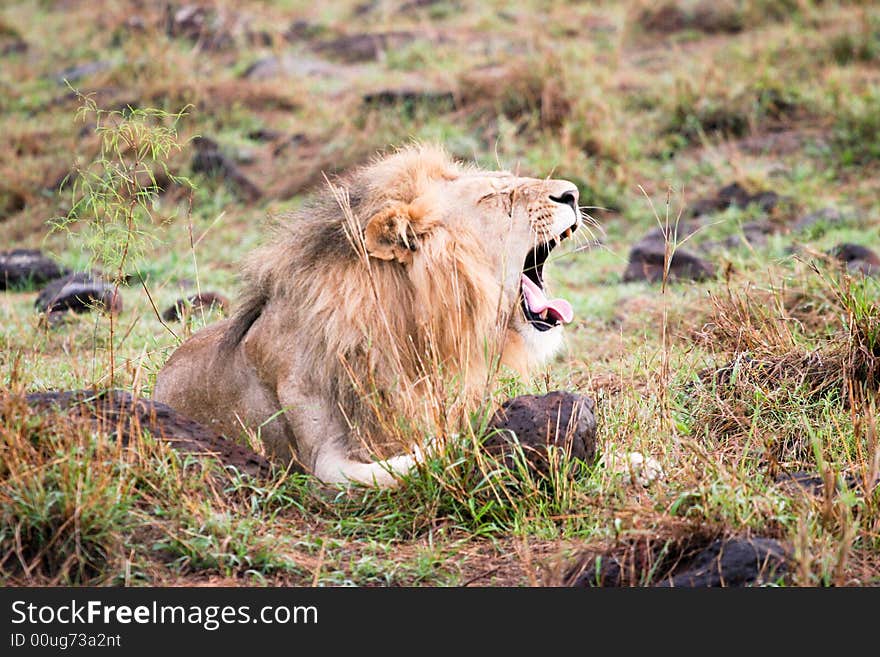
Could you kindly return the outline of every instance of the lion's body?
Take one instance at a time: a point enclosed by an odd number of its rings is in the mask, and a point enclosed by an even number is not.
[[[453,417],[464,417],[483,396],[498,354],[503,362],[523,373],[559,344],[561,325],[538,331],[528,324],[517,307],[524,256],[538,241],[558,236],[567,225],[577,226],[577,209],[566,218],[556,206],[571,205],[571,200],[537,203],[534,198],[577,194],[571,183],[518,178],[460,167],[436,149],[416,147],[399,152],[355,173],[322,199],[276,227],[274,238],[251,257],[245,269],[246,290],[233,317],[197,332],[175,352],[157,378],[154,397],[231,437],[246,430],[258,434],[270,454],[285,461],[294,458],[325,481],[359,481],[390,486],[414,461],[411,455],[396,456],[380,463],[368,462],[369,456],[413,451],[403,443],[408,435],[435,431]],[[447,396],[448,388],[456,389],[452,404],[441,409],[427,401]]]

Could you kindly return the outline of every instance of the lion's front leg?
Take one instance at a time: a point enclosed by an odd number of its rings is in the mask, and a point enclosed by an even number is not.
[[[392,487],[397,485],[400,476],[409,472],[421,459],[421,452],[416,450],[413,455],[400,455],[381,461],[366,463],[350,458],[351,439],[349,433],[341,420],[324,399],[316,395],[303,395],[293,386],[285,390],[279,389],[279,400],[283,405],[288,424],[292,431],[295,442],[295,450],[303,464],[317,477],[327,483],[349,483],[353,482],[380,487]]]
[[[385,488],[394,487],[399,483],[399,477],[408,473],[418,462],[417,456],[403,455],[396,456],[383,461],[365,463],[352,460],[347,455],[344,448],[340,449],[338,445],[326,444],[319,451],[313,474],[326,483],[349,483],[353,482]]]

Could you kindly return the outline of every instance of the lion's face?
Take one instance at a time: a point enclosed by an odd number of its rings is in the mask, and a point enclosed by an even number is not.
[[[572,307],[566,300],[549,296],[545,283],[544,269],[552,250],[581,226],[577,187],[569,181],[520,177],[508,172],[491,172],[454,164],[442,151],[414,147],[400,152],[363,171],[370,176],[369,191],[379,199],[363,211],[364,253],[390,263],[380,271],[408,273],[417,321],[428,321],[433,336],[448,334],[452,343],[474,350],[481,337],[489,337],[492,327],[503,329],[502,361],[524,372],[547,360],[561,344],[563,325],[573,320]],[[401,295],[398,282],[385,286],[388,308]],[[457,348],[449,347],[439,353],[455,353]]]
[[[444,208],[442,219],[452,234],[471,234],[480,241],[502,287],[502,310],[508,310],[512,329],[524,339],[530,362],[541,362],[554,353],[561,343],[563,325],[573,320],[572,307],[566,300],[549,296],[544,279],[544,268],[550,254],[559,243],[569,237],[581,224],[577,187],[569,181],[518,177],[509,173],[465,172],[454,179],[440,182],[434,191],[437,197],[434,207]]]

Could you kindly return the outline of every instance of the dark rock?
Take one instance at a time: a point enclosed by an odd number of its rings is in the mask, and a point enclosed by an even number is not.
[[[668,1],[660,3],[648,3],[638,17],[638,22],[646,31],[664,34],[684,30],[697,30],[709,34],[723,33],[732,34],[742,31],[744,27],[744,19],[741,11],[735,3],[722,0],[699,0],[695,3],[691,3],[689,9],[685,10],[679,3]]]
[[[877,274],[880,269],[877,264],[863,260],[856,260],[847,262],[846,267],[847,271],[853,274],[861,274],[867,276],[873,276]]]
[[[746,191],[744,187],[737,182],[733,182],[723,187],[718,191],[717,198],[720,208],[724,209],[733,205],[741,207],[747,206],[752,196]]]
[[[665,254],[666,245],[662,238],[650,233],[631,249],[627,268],[624,273],[623,282],[644,281],[654,283],[662,281],[664,276]],[[715,276],[715,267],[701,258],[681,248],[676,248],[672,255],[669,263],[668,280],[681,280],[702,281]]]
[[[27,51],[29,47],[28,43],[18,34],[12,30],[4,31],[0,27],[0,56],[3,56],[14,53],[22,53]]]
[[[737,248],[746,244],[755,247],[761,247],[766,246],[768,240],[768,236],[774,232],[773,226],[768,221],[758,221],[743,224],[741,228],[742,234],[729,236],[724,242],[724,246],[731,248]]]
[[[55,74],[54,78],[60,85],[66,82],[74,82],[107,70],[110,68],[110,63],[106,61],[98,61],[90,62],[64,69]]]
[[[202,32],[206,22],[208,9],[195,5],[189,5],[175,9],[170,3],[167,7],[167,14],[166,18],[167,22],[166,29],[167,34],[172,37],[183,36],[194,39],[198,39]]]
[[[780,196],[775,191],[767,191],[765,190],[752,195],[749,199],[747,204],[753,204],[760,208],[763,212],[771,212],[776,207],[780,200]]]
[[[842,262],[850,273],[858,273],[866,275],[873,275],[880,272],[880,258],[875,252],[868,248],[860,245],[848,243],[841,243],[831,249],[827,254]]]
[[[280,140],[287,135],[283,132],[267,128],[259,128],[250,132],[246,135],[249,140],[261,142],[271,142]]]
[[[444,6],[450,9],[460,10],[462,7],[461,2],[457,0],[409,0],[400,5],[398,12],[402,14],[411,13],[425,9],[435,9]]]
[[[255,80],[269,79],[281,75],[283,70],[280,58],[275,56],[269,56],[257,60],[252,63],[242,72],[241,77],[247,79],[257,79]]]
[[[274,78],[311,77],[338,78],[343,77],[342,66],[317,57],[309,57],[290,55],[286,55],[279,57],[271,56],[260,59],[251,64],[242,74],[243,78],[254,80],[265,80]]]
[[[162,319],[167,322],[174,321],[184,321],[199,311],[203,310],[207,312],[214,310],[218,310],[225,315],[229,307],[229,301],[223,296],[217,293],[209,292],[203,292],[203,293],[191,296],[185,299],[180,299],[162,313]]]
[[[296,133],[283,140],[278,141],[272,149],[272,153],[273,157],[278,157],[290,148],[308,144],[309,140],[305,134],[301,133]]]
[[[546,476],[553,462],[549,458],[549,447],[555,447],[588,465],[594,462],[596,454],[596,421],[593,413],[595,404],[591,398],[563,391],[554,391],[542,396],[530,395],[519,396],[504,402],[491,419],[488,426],[489,432],[484,444],[488,452],[506,459],[508,463],[513,463],[514,445],[518,441],[529,464],[535,471]]]
[[[399,13],[405,13],[425,8],[428,8],[444,2],[446,0],[408,0],[401,4],[398,10]]]
[[[789,155],[802,149],[806,138],[803,132],[795,129],[759,133],[746,136],[733,143],[736,149],[745,154],[759,156],[765,156],[769,155],[780,156]]]
[[[688,209],[688,214],[693,217],[699,217],[716,213],[721,211],[727,207],[722,205],[718,199],[713,197],[700,199],[692,203]]]
[[[326,26],[310,23],[304,20],[293,21],[283,35],[286,40],[290,42],[295,42],[303,40],[307,40],[318,37],[325,33],[327,30]]]
[[[164,167],[156,167],[154,171],[141,170],[137,171],[134,177],[139,193],[146,193],[152,195],[161,196],[183,188],[175,179],[176,173],[164,169]]]
[[[707,530],[696,528],[692,533],[679,536],[649,536],[626,540],[612,549],[585,555],[579,558],[564,578],[564,583],[577,587],[614,587],[637,586],[704,588],[709,587],[737,587],[763,584],[777,580],[788,572],[789,551],[777,540],[760,537],[720,537]]]
[[[27,42],[23,40],[16,40],[14,41],[10,41],[0,46],[0,55],[6,55],[14,53],[22,53],[27,51],[29,47]]]
[[[136,398],[126,392],[115,390],[103,391],[79,390],[75,391],[53,391],[30,393],[25,398],[28,405],[41,413],[58,412],[60,422],[69,422],[78,419],[90,422],[96,430],[125,445],[146,431],[154,438],[167,442],[178,451],[202,455],[219,460],[225,466],[233,466],[241,472],[264,479],[272,474],[272,466],[264,457],[215,433],[164,404],[146,399]]]
[[[353,12],[354,16],[360,17],[365,16],[369,14],[375,10],[378,5],[378,0],[368,0],[365,2],[359,3],[353,8]]]
[[[90,83],[89,88],[89,96],[96,101],[107,107],[115,106],[117,103],[117,98],[122,90],[117,86],[96,86]],[[81,98],[76,91],[67,91],[62,94],[47,101],[44,108],[48,108],[81,103]]]
[[[393,31],[389,32],[351,34],[320,42],[314,47],[317,52],[336,58],[344,62],[351,63],[374,61],[380,59],[385,51],[400,48],[414,41],[416,37],[412,32],[400,31]]]
[[[80,173],[77,170],[73,169],[68,171],[64,171],[56,175],[49,176],[44,188],[49,191],[53,192],[62,191],[68,191],[72,189],[75,181],[80,177]]]
[[[14,190],[0,188],[0,222],[23,210],[27,204],[27,200],[23,194]]]
[[[786,549],[776,540],[757,537],[753,538],[736,537],[729,539],[717,539],[667,578],[654,585],[658,587],[696,588],[719,587],[738,587],[762,584],[775,581],[786,572],[788,555]]]
[[[824,481],[822,477],[817,474],[801,471],[789,473],[781,473],[776,477],[775,482],[782,488],[789,492],[797,492],[812,495],[821,495],[824,488]]]
[[[688,23],[688,17],[684,10],[675,4],[670,2],[665,2],[658,5],[648,6],[642,11],[637,20],[643,29],[650,32],[667,33],[684,29]]]
[[[376,108],[392,106],[403,106],[412,108],[418,105],[429,107],[435,111],[441,110],[450,111],[455,109],[455,100],[453,92],[428,89],[404,88],[397,89],[385,89],[368,93],[363,96],[363,102],[367,107]]]
[[[45,313],[52,317],[71,310],[76,313],[86,313],[96,309],[116,314],[122,311],[122,301],[121,296],[115,286],[90,273],[74,273],[51,282],[41,290],[35,303],[37,310]]]
[[[735,3],[716,0],[699,0],[694,7],[688,23],[688,27],[709,34],[723,33],[730,34],[741,32],[744,27],[744,21],[742,13]]]
[[[224,160],[228,159],[221,153],[219,145],[216,141],[207,137],[197,136],[192,139],[192,143],[195,149],[195,153],[193,157],[192,166],[194,171],[204,173],[210,175],[221,173],[224,165]]]
[[[262,190],[249,180],[234,162],[221,151],[216,141],[206,137],[197,137],[192,140],[195,150],[191,164],[193,172],[200,172],[210,176],[219,177],[232,183],[238,194],[246,201],[255,202],[263,196]]]
[[[274,37],[270,32],[263,30],[257,31],[248,31],[246,34],[248,44],[253,47],[262,47],[267,48],[273,46],[275,41]]]
[[[435,6],[446,2],[446,0],[409,0],[401,5],[398,11],[401,13],[405,13],[411,11]]]
[[[0,252],[0,289],[21,288],[27,288],[42,284],[66,275],[70,272],[61,266],[38,250],[24,249],[15,249],[15,250]]]
[[[711,383],[718,386],[725,386],[730,385],[736,375],[743,371],[748,371],[752,368],[761,366],[762,362],[753,358],[751,354],[747,352],[739,352],[732,360],[718,368],[708,368],[704,369],[699,372],[699,379],[705,383]]]
[[[648,231],[639,241],[639,243],[651,241],[659,242],[661,245],[667,241],[679,243],[683,240],[694,234],[700,227],[698,224],[686,221],[681,221],[677,224],[666,227],[658,226]]]
[[[184,38],[195,42],[201,49],[216,51],[229,49],[235,45],[235,41],[228,24],[234,22],[226,12],[211,7],[196,5],[185,5],[176,9],[169,3],[166,7],[166,34],[170,37]]]
[[[832,255],[843,262],[850,262],[854,260],[864,260],[876,265],[880,264],[880,259],[874,251],[864,246],[850,243],[842,243],[832,248],[828,255]]]
[[[125,27],[131,31],[142,32],[146,30],[146,22],[142,17],[137,15],[133,15],[128,18],[125,22]]]
[[[758,221],[748,222],[742,225],[742,231],[748,236],[749,234],[762,235],[766,236],[774,232],[774,226],[768,220]]]
[[[773,481],[789,494],[803,494],[815,496],[821,496],[825,493],[826,482],[823,477],[816,473],[801,471],[780,473]],[[843,478],[843,485],[851,489],[856,487],[860,481],[854,474],[846,474]],[[838,478],[833,475],[829,483],[834,487],[838,487]]]
[[[698,200],[692,204],[689,211],[691,216],[695,217],[717,213],[725,210],[732,206],[745,208],[752,204],[757,205],[763,212],[770,212],[780,202],[781,198],[777,193],[770,190],[761,190],[752,195],[736,181],[721,188],[715,197],[709,197]]]
[[[795,221],[792,227],[794,230],[801,231],[813,228],[820,225],[834,225],[842,222],[844,218],[840,210],[834,207],[825,207],[805,215]]]

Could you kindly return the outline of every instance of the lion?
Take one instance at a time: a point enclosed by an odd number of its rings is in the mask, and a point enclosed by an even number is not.
[[[503,365],[525,376],[547,361],[561,347],[563,327],[574,319],[571,303],[548,296],[543,268],[552,250],[583,224],[577,186],[568,181],[522,177],[506,171],[490,171],[456,162],[440,147],[415,143],[364,166],[330,184],[298,213],[276,220],[270,239],[247,258],[243,270],[244,291],[231,317],[197,331],[176,350],[156,377],[154,398],[230,437],[246,432],[259,437],[268,455],[284,463],[296,462],[324,482],[392,487],[425,456],[415,436],[440,431],[451,414],[464,419],[485,396],[487,384]],[[430,403],[450,389],[456,391],[449,406]]]

